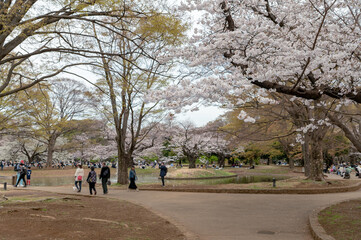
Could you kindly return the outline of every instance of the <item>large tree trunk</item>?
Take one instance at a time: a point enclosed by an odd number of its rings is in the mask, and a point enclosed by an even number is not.
[[[56,140],[58,136],[57,134],[53,134],[48,141],[47,156],[47,160],[46,167],[51,167],[53,162],[53,155],[55,148]]]
[[[294,159],[293,158],[289,158],[289,167],[292,171],[294,168]]]
[[[131,158],[132,154],[133,153],[128,153],[126,157],[126,161],[127,161],[128,168],[130,168],[134,165],[134,161],[132,160],[134,160],[132,156]]]
[[[323,179],[323,171],[322,173],[323,167],[323,163],[322,150],[321,143],[323,134],[316,131],[311,134],[310,143],[310,172],[308,177],[313,180],[316,181],[322,181]]]
[[[53,144],[49,144],[48,146],[47,159],[46,167],[50,167],[52,166],[53,158],[54,146]]]
[[[309,137],[306,133],[304,140],[304,142],[302,146],[302,152],[304,164],[305,174],[306,177],[309,177],[310,175],[310,158],[309,141]]]
[[[188,155],[189,164],[189,168],[196,168],[196,157],[191,155],[189,157]]]
[[[129,161],[128,156],[125,152],[125,143],[124,145],[125,140],[126,139],[122,138],[121,133],[118,132],[118,136],[116,138],[117,145],[118,151],[118,164],[117,175],[118,173],[117,179],[117,183],[124,185],[128,183],[128,169]]]
[[[128,183],[128,159],[126,155],[122,153],[119,146],[118,147],[118,167],[117,172],[118,176],[117,179],[117,183],[121,184],[123,185]]]
[[[223,154],[219,154],[218,157],[218,161],[219,167],[224,167],[225,165],[225,156]]]

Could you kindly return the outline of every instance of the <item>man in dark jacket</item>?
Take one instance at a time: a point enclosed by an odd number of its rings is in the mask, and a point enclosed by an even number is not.
[[[25,177],[27,173],[26,166],[25,168],[24,161],[22,160],[18,168],[18,172],[20,176],[19,177],[15,185],[16,188],[17,186],[20,182],[22,179],[24,183],[24,187],[28,186],[27,185],[26,182]]]
[[[102,165],[101,172],[99,177],[102,181],[102,183],[103,193],[106,194],[108,193],[107,183],[109,178],[110,178],[110,168],[105,164],[107,163],[103,162],[103,167]]]
[[[161,163],[161,166],[159,166],[160,171],[160,175],[162,182],[162,187],[163,187],[165,186],[164,181],[164,177],[166,176],[167,172],[167,167],[163,164],[165,163]]]

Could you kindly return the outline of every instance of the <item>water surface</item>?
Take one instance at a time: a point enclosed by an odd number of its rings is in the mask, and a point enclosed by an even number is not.
[[[189,185],[200,184],[214,185],[219,184],[245,184],[259,182],[272,182],[273,178],[277,180],[283,180],[289,178],[282,176],[270,176],[264,175],[260,176],[240,176],[229,178],[218,179],[196,180],[165,180],[169,184],[174,185],[191,184]],[[38,177],[31,179],[31,185],[36,186],[56,186],[74,184],[74,176],[68,176],[66,177]],[[142,184],[155,184],[160,183],[160,179],[158,179],[158,174],[150,173],[145,173],[138,175],[138,179],[137,183]],[[116,183],[117,179],[116,175],[111,178],[112,183]],[[98,183],[102,183],[101,182],[98,178]]]

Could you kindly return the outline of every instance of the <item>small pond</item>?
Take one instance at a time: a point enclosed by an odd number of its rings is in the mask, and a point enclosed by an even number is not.
[[[31,185],[36,186],[56,186],[74,184],[74,178],[73,176],[70,176],[66,177],[40,177],[32,178],[31,181]],[[154,183],[158,182],[158,178],[154,176],[149,176],[145,175],[147,176],[142,176],[137,183]],[[111,182],[114,183],[118,180],[117,179],[116,176],[112,177],[111,178]],[[97,183],[101,183],[101,180],[98,179]]]
[[[259,182],[272,182],[272,179],[281,180],[287,179],[289,177],[279,176],[261,176],[255,175],[257,176],[240,176],[229,178],[218,179],[196,180],[166,180],[167,183],[172,185],[191,184],[206,184],[210,185],[225,184],[243,184]],[[31,179],[31,185],[36,186],[51,186],[68,185],[74,183],[74,176],[68,176],[66,177],[37,177]],[[160,183],[157,174],[141,174],[143,175],[138,175],[138,179],[137,183],[141,184],[145,184]],[[112,183],[116,183],[116,176],[111,178]],[[99,181],[98,179],[98,183],[102,183]]]
[[[209,185],[226,184],[244,184],[260,182],[272,182],[274,177],[277,180],[283,180],[288,178],[289,177],[281,176],[275,176],[277,177],[271,176],[265,176],[253,175],[251,176],[240,176],[229,178],[215,179],[195,180],[175,180],[169,181],[168,180],[169,184],[175,185],[188,184],[205,184]]]

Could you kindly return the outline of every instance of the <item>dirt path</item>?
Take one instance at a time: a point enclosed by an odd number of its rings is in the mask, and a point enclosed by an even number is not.
[[[127,240],[131,239],[176,240],[183,240],[187,238],[173,225],[168,221],[160,217],[148,210],[130,202],[119,199],[112,199],[73,195],[59,194],[51,192],[26,190],[16,189],[8,192],[0,191],[0,240],[21,240],[26,239],[30,240],[53,239],[117,239]],[[161,225],[162,231],[157,231]],[[4,193],[7,198],[2,198]]]
[[[229,240],[237,239],[268,240],[308,240],[312,239],[308,229],[307,223],[308,215],[313,209],[342,200],[357,198],[361,198],[361,190],[355,192],[332,194],[306,195],[283,195],[261,194],[223,194],[199,193],[155,192],[150,191],[130,192],[122,190],[116,190],[112,189],[107,197],[127,200],[146,207],[162,215],[166,216],[174,222],[180,223],[180,225],[199,236],[200,239],[214,240],[218,239]],[[32,187],[35,189],[55,192],[72,193],[70,187],[58,187],[54,188],[42,187]]]

